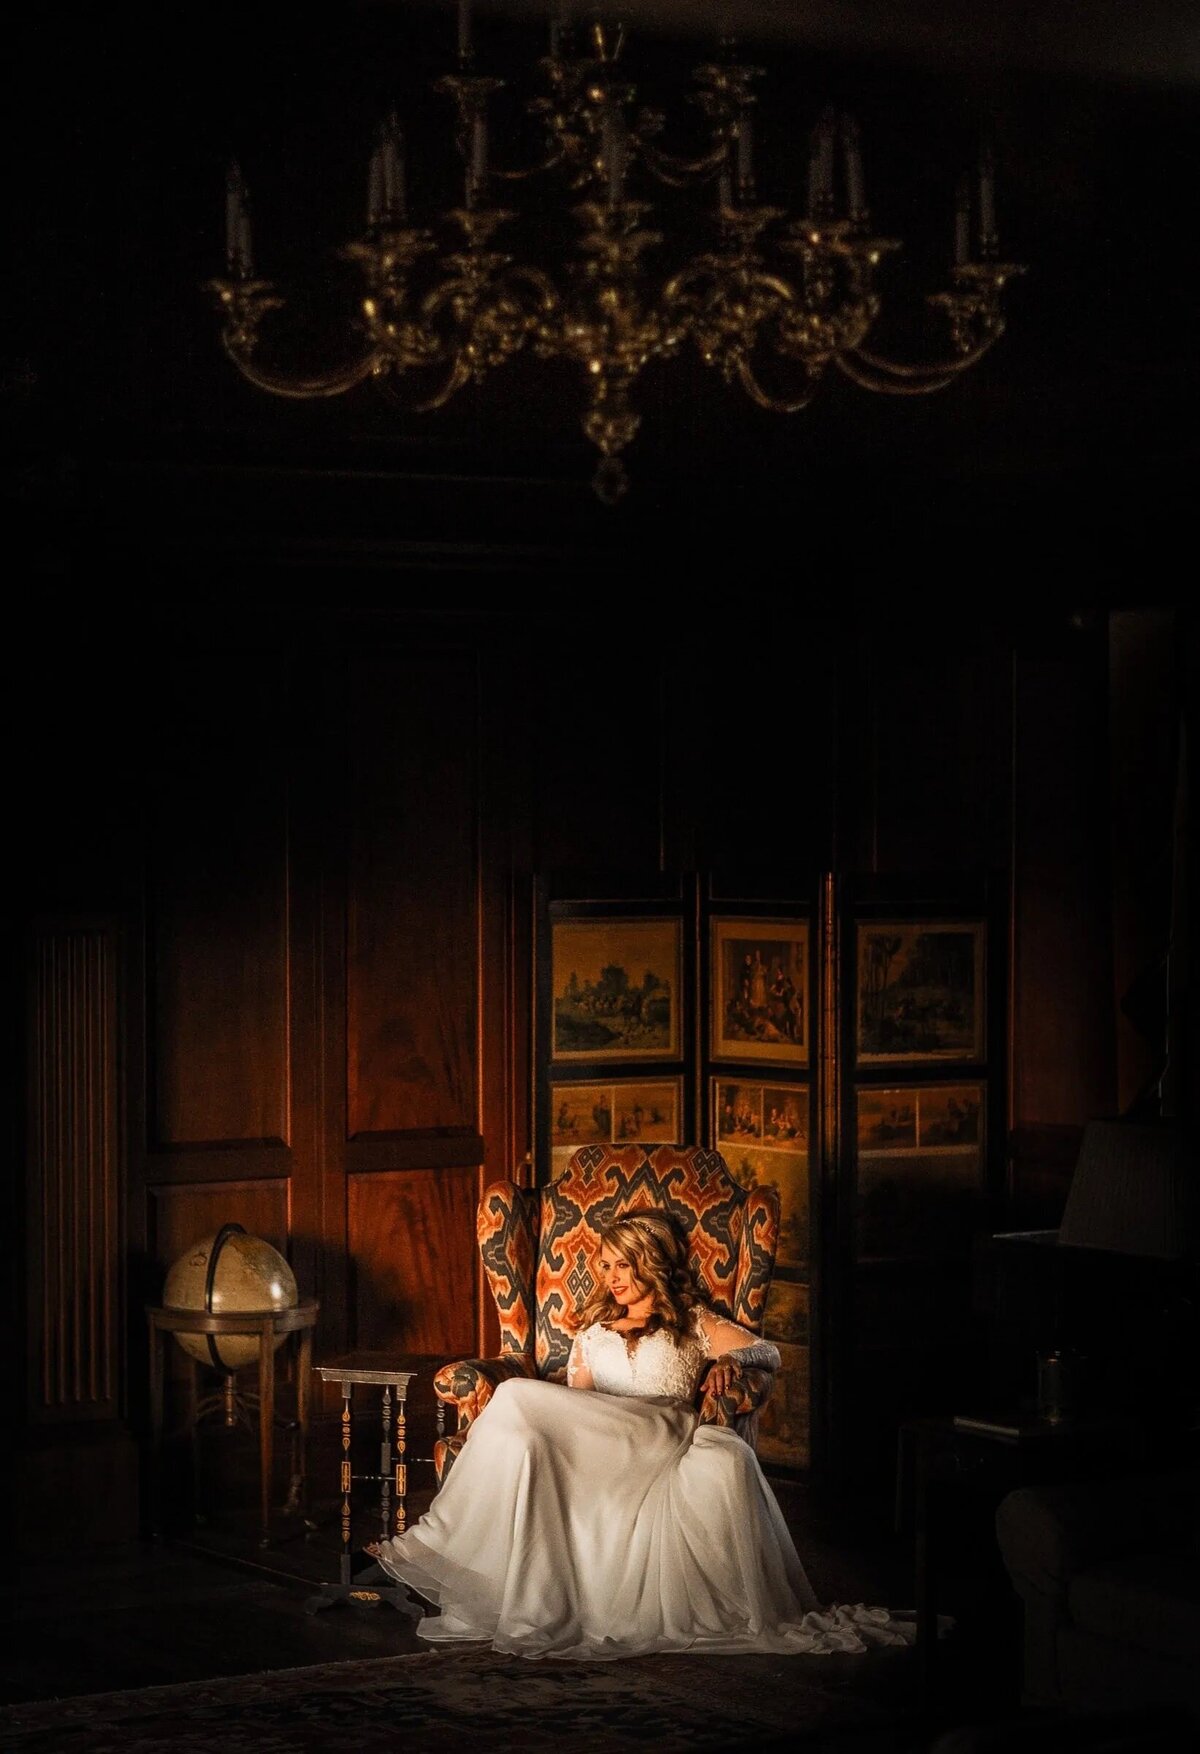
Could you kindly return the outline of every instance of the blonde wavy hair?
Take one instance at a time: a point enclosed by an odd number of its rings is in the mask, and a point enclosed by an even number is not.
[[[671,1218],[661,1212],[641,1211],[622,1215],[599,1231],[600,1246],[621,1254],[629,1263],[638,1289],[653,1296],[652,1308],[644,1329],[648,1333],[662,1328],[677,1346],[689,1331],[691,1309],[705,1300],[688,1261],[685,1239]],[[609,1292],[606,1282],[597,1275],[596,1286],[575,1315],[573,1325],[577,1332],[595,1323],[608,1326],[624,1312]]]

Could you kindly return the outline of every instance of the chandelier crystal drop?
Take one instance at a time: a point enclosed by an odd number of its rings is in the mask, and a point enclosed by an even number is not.
[[[855,122],[826,108],[808,134],[802,217],[759,201],[755,173],[756,84],[763,75],[730,39],[693,71],[691,99],[703,117],[706,139],[689,157],[671,153],[663,143],[666,116],[642,103],[627,75],[623,26],[556,16],[533,74],[539,89],[526,106],[544,140],[538,161],[524,167],[495,166],[492,103],[506,82],[479,69],[470,4],[458,4],[457,66],[435,84],[450,101],[462,174],[462,198],[429,227],[412,221],[408,196],[409,142],[397,112],[382,122],[368,168],[365,231],[342,252],[358,266],[364,283],[351,362],[324,375],[296,376],[262,365],[258,348],[264,319],[284,304],[273,282],[256,275],[248,193],[239,168],[231,166],[226,191],[226,275],[210,283],[222,313],[224,350],[248,382],[275,395],[303,399],[338,395],[366,379],[401,380],[412,410],[435,410],[521,353],[577,365],[585,388],[582,428],[600,455],[593,485],[601,500],[615,504],[628,486],[623,457],[641,425],[635,397],[639,378],[652,363],[698,357],[764,409],[790,414],[806,407],[831,365],[865,389],[898,396],[939,391],[982,358],[1003,332],[1002,291],[1023,266],[1001,260],[996,229],[994,162],[985,153],[975,176],[958,179],[949,285],[929,297],[945,336],[936,358],[895,359],[869,344],[881,307],[878,270],[899,243],[873,232],[866,199],[860,138]],[[656,188],[675,192],[678,214],[642,197]],[[499,197],[519,183],[531,196],[519,212]]]

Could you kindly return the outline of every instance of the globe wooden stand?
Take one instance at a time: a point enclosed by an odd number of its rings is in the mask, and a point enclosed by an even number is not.
[[[261,1546],[269,1541],[270,1488],[274,1453],[275,1396],[275,1344],[280,1335],[300,1334],[297,1374],[298,1459],[292,1495],[305,1501],[313,1336],[320,1305],[314,1300],[281,1310],[217,1313],[169,1307],[149,1307],[151,1430],[151,1534],[156,1540],[161,1532],[161,1473],[166,1345],[168,1334],[259,1337],[257,1366],[259,1423]],[[187,1427],[195,1444],[199,1410],[196,1361],[190,1359]]]

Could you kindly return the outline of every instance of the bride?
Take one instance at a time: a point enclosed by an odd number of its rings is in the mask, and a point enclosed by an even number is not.
[[[694,1401],[699,1383],[722,1394],[747,1365],[779,1369],[778,1349],[706,1307],[689,1267],[682,1237],[665,1214],[627,1213],[600,1232],[599,1284],[578,1315],[565,1386],[536,1379],[504,1380],[475,1422],[452,1472],[427,1513],[408,1532],[368,1548],[386,1572],[441,1609],[417,1626],[429,1643],[485,1639],[497,1651],[531,1657],[606,1659],[662,1651],[824,1653],[911,1642],[911,1629],[879,1607],[819,1607],[774,1496],[749,1445],[732,1429],[699,1423]]]

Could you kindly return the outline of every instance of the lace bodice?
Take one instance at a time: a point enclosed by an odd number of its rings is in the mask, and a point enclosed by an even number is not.
[[[636,1339],[595,1323],[575,1336],[566,1373],[570,1384],[581,1365],[591,1371],[594,1388],[603,1393],[642,1397],[669,1396],[690,1402],[694,1398],[704,1364],[712,1355],[710,1335],[718,1325],[728,1325],[712,1311],[700,1306],[693,1307],[690,1332],[676,1345],[671,1336],[662,1329]],[[748,1345],[758,1338],[748,1330],[743,1330]]]

